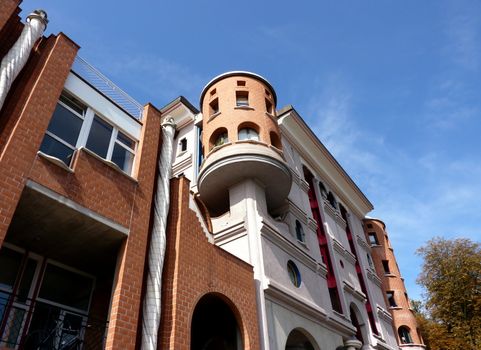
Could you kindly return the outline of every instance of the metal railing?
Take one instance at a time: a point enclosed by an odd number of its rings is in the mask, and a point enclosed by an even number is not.
[[[108,323],[104,320],[98,320],[83,314],[69,310],[65,308],[39,301],[35,302],[29,299],[23,299],[8,293],[0,292],[0,349],[9,349],[42,350],[92,350],[103,349],[105,340],[106,331]]]
[[[72,71],[80,77],[129,114],[139,120],[141,120],[143,108],[143,106],[116,85],[93,66],[77,55],[72,67]]]

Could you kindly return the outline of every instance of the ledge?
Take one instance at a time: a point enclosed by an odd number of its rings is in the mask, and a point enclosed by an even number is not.
[[[207,121],[208,124],[210,122],[214,119],[219,115],[221,114],[221,111],[215,113],[211,115],[210,115]]]
[[[253,107],[249,106],[235,106],[234,109],[247,110],[256,110]]]
[[[70,173],[74,173],[74,170],[65,164],[63,161],[56,157],[48,155],[48,154],[41,152],[43,151],[39,151],[38,150],[37,155],[53,164]]]

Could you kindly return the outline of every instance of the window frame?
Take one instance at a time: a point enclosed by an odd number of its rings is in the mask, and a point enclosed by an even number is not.
[[[124,173],[131,176],[135,165],[138,145],[139,141],[98,113],[90,106],[82,101],[78,101],[84,105],[85,109],[84,115],[82,116],[76,111],[69,107],[66,103],[61,100],[61,96],[71,97],[77,99],[73,94],[66,90],[64,90],[58,99],[56,104],[60,104],[77,117],[81,119],[82,123],[75,146],[62,139],[48,130],[44,133],[69,148],[75,152],[80,148],[84,147],[101,158],[109,162],[114,164]],[[87,143],[95,117],[100,118],[98,119],[112,127],[109,143],[106,156],[103,157],[87,147]],[[112,160],[112,155],[116,144],[132,154],[133,156],[132,168],[130,173],[121,168],[115,163]],[[133,141],[134,145],[133,149],[128,146],[118,139],[118,133],[120,132]],[[67,167],[71,168],[73,156]],[[46,153],[48,155],[57,158],[56,156]]]
[[[236,107],[241,108],[250,107],[249,102],[249,92],[247,91],[242,90],[238,90],[235,92],[236,102]],[[245,102],[243,102],[243,100],[245,97]]]

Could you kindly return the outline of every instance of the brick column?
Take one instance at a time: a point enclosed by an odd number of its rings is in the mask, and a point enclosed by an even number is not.
[[[17,8],[21,1],[22,0],[0,0],[0,31],[1,31],[10,18],[15,15],[19,12]]]
[[[110,318],[107,336],[106,349],[134,349],[136,344],[140,309],[145,258],[148,240],[152,198],[155,185],[159,145],[161,137],[160,112],[151,105],[147,105],[144,109],[142,134],[139,149],[139,157],[136,170],[138,182],[128,239],[124,243],[119,254],[113,292]]]
[[[65,82],[78,49],[78,46],[62,33],[42,40],[33,51],[26,65],[12,86],[0,114],[0,247],[3,242],[13,215],[26,181],[27,176],[31,168]]]

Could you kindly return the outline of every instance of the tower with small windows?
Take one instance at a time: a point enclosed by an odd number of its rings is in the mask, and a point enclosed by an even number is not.
[[[206,85],[201,94],[200,104],[203,115],[203,134],[202,139],[204,159],[199,172],[198,185],[200,196],[209,209],[210,213],[214,217],[224,214],[231,209],[232,189],[245,180],[256,180],[265,191],[265,205],[269,211],[276,212],[283,204],[289,192],[291,184],[291,176],[284,159],[280,139],[280,132],[275,115],[276,95],[274,90],[267,80],[260,76],[249,72],[228,72],[215,78]]]
[[[394,253],[394,251],[389,241],[385,223],[379,219],[367,218],[364,221],[364,228],[366,236],[371,246],[372,252],[372,259],[374,263],[376,271],[382,282],[382,288],[391,314],[393,319],[393,326],[396,330],[398,343],[401,348],[417,350],[422,350],[425,348],[409,298]]]

